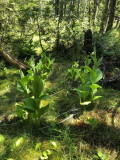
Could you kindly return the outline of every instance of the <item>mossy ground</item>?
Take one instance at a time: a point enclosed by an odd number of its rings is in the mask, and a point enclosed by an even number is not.
[[[16,82],[19,78],[19,74],[18,70],[14,69],[8,69],[1,71],[0,75],[0,142],[0,160],[37,160],[41,159],[58,160],[95,160],[99,159],[104,160],[120,160],[120,107],[120,91],[110,88],[104,88],[100,90],[98,94],[102,96],[102,98],[95,102],[95,103],[84,110],[79,104],[79,100],[76,93],[72,91],[70,82],[66,82],[67,70],[72,64],[65,61],[61,63],[55,63],[53,67],[53,71],[45,85],[46,90],[51,96],[50,102],[51,102],[50,108],[48,112],[45,117],[41,121],[40,127],[36,128],[32,126],[28,125],[28,122],[22,122],[15,118],[13,114],[15,109],[16,102],[21,102],[22,96],[16,89]],[[97,126],[93,130],[91,126],[86,120],[92,118],[97,118],[99,121]],[[4,141],[1,137],[4,136]]]

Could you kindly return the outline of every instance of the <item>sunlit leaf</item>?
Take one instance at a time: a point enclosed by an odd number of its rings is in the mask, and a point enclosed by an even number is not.
[[[35,150],[39,150],[42,144],[40,142],[36,144],[35,149]]]
[[[57,146],[56,142],[52,141],[51,143],[56,149],[57,147]]]
[[[80,103],[80,105],[87,105],[91,103],[91,101],[88,101]]]
[[[103,78],[103,74],[101,70],[99,69],[96,70],[96,75],[97,75],[95,79],[95,83],[102,79]]]
[[[0,144],[4,144],[5,141],[5,137],[1,134],[0,135]]]
[[[15,146],[18,147],[22,145],[24,141],[23,137],[19,138],[15,143]]]
[[[91,100],[95,100],[101,98],[103,96],[96,96]]]

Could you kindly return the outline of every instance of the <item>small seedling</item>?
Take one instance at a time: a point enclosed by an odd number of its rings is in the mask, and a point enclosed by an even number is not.
[[[92,127],[92,129],[96,128],[99,122],[100,121],[96,118],[90,118],[92,119],[87,119],[87,123],[88,121],[89,123]]]

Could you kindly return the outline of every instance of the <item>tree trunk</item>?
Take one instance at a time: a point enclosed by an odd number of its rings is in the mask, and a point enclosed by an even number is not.
[[[60,11],[59,15],[60,17],[60,21],[62,21],[63,15],[64,3],[64,2],[65,1],[61,0],[60,4],[60,8],[59,11],[60,9],[59,13]]]
[[[107,22],[108,11],[109,1],[110,0],[106,0],[105,7],[103,11],[102,18],[101,22],[100,33],[103,33],[105,30],[105,26]]]
[[[110,0],[110,6],[109,19],[106,31],[110,31],[108,30],[112,29],[114,18],[115,14],[116,0]]]
[[[77,14],[79,20],[80,18],[80,0],[78,0],[77,10]]]
[[[59,0],[55,0],[55,15],[58,16],[59,14]]]
[[[89,5],[88,16],[89,28],[91,27],[91,0],[89,0]]]
[[[27,70],[27,66],[21,62],[19,62],[19,60],[14,57],[9,53],[5,51],[1,51],[3,52],[0,52],[0,55],[6,60],[13,65],[14,65],[18,68],[23,70]]]
[[[93,26],[97,25],[96,24],[97,18],[98,9],[99,1],[98,0],[94,0],[94,7],[93,20]]]

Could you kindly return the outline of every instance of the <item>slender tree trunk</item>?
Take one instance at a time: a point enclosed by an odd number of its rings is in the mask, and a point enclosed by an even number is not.
[[[55,15],[58,16],[59,14],[59,0],[55,0]]]
[[[99,2],[98,0],[94,0],[94,7],[93,20],[93,26],[95,26],[96,25],[97,17],[98,10]]]
[[[88,17],[89,27],[90,29],[91,23],[91,0],[89,0],[89,4]]]
[[[57,53],[59,53],[59,49],[60,39],[60,17],[58,20],[57,29],[56,42],[56,47]]]
[[[105,7],[103,11],[101,23],[100,29],[100,33],[103,33],[105,30],[105,26],[107,22],[108,8],[109,4],[109,0],[106,0]]]
[[[80,18],[80,0],[78,0],[77,10],[77,14],[79,20]]]
[[[64,2],[65,1],[61,0],[60,5],[59,11],[60,9],[59,13],[60,12],[59,14],[60,18],[60,21],[62,21],[63,15],[64,3]]]
[[[84,20],[86,14],[87,2],[89,1],[85,0],[84,3],[84,11],[82,19]]]
[[[115,14],[116,0],[110,0],[110,6],[109,19],[106,31],[110,31],[108,30],[112,29],[114,18]]]
[[[63,11],[64,12],[63,15],[65,18],[66,14],[66,2],[64,2]]]

